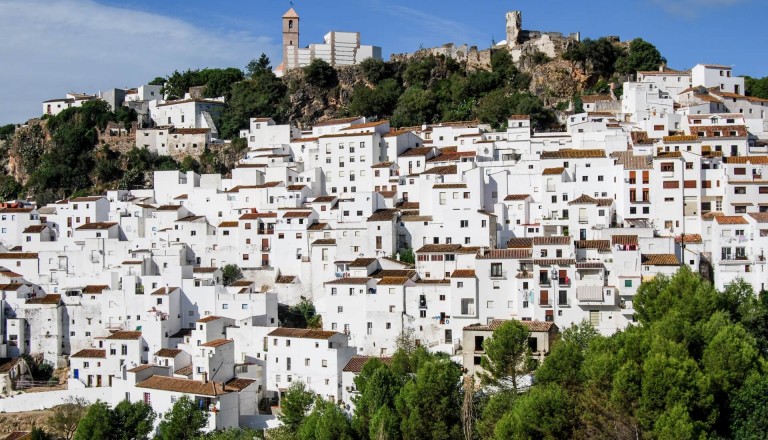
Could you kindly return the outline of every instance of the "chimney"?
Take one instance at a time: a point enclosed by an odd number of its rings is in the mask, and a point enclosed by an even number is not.
[[[202,375],[202,382],[205,384],[209,383],[208,382],[208,374],[207,372],[203,372]]]

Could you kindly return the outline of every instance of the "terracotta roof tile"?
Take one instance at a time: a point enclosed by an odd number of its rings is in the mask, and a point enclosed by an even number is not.
[[[392,357],[381,357],[365,356],[355,355],[349,360],[342,370],[344,372],[351,372],[360,373],[364,365],[371,359],[378,359],[382,362],[387,365],[391,365]]]
[[[507,248],[531,248],[533,245],[533,238],[513,237],[507,243]]]
[[[698,244],[703,243],[702,235],[698,234],[685,234],[685,243],[688,244]],[[682,241],[682,236],[676,236],[675,239],[675,243],[681,243]]]
[[[102,349],[83,349],[74,354],[69,357],[73,358],[106,358],[106,350]]]
[[[61,299],[61,294],[47,294],[43,297],[33,298],[26,300],[26,304],[39,304],[56,305],[60,303]]]
[[[213,316],[207,316],[196,321],[199,323],[206,323],[211,322],[222,318],[219,316],[211,315]]]
[[[154,375],[147,379],[136,384],[136,388],[152,389],[176,392],[190,394],[208,396],[215,396],[228,393],[223,387],[222,384],[210,381],[206,383],[201,381]]]
[[[224,387],[225,391],[239,392],[244,390],[258,381],[256,379],[240,378],[234,378],[226,383]]]
[[[369,222],[390,221],[396,218],[398,211],[395,209],[380,209],[373,213],[367,220]]]
[[[461,183],[445,183],[441,184],[435,184],[432,189],[466,189],[468,185]]]
[[[533,246],[559,245],[571,245],[571,236],[548,236],[546,237],[533,237]]]
[[[180,349],[163,348],[154,353],[155,356],[161,357],[174,358],[183,351]]]
[[[211,347],[213,348],[218,347],[232,343],[233,341],[229,339],[216,339],[202,344],[201,346],[206,347]]]
[[[540,156],[541,160],[552,159],[577,159],[598,158],[602,158],[606,157],[605,150],[599,149],[586,149],[582,150],[576,149],[560,149],[562,150],[550,151],[543,151]]]
[[[477,259],[491,259],[495,260],[500,259],[520,259],[531,258],[532,254],[532,248],[515,248],[513,249],[494,249],[487,251],[485,255],[478,254]]]
[[[136,340],[140,339],[142,335],[142,331],[118,331],[105,338],[111,340]]]
[[[109,285],[88,285],[83,288],[82,293],[87,294],[100,294],[105,290],[109,289]]]
[[[339,278],[325,283],[323,284],[336,285],[364,285],[368,283],[372,278],[366,277],[347,277],[345,278]]]
[[[556,167],[554,168],[547,168],[542,171],[542,175],[558,175],[562,174],[565,170],[565,168],[561,167]]]
[[[426,244],[416,251],[418,253],[432,253],[453,252],[457,252],[462,246],[458,244]]]
[[[724,225],[729,225],[748,224],[747,220],[742,216],[727,216],[723,215],[715,217],[715,221],[719,224]]]
[[[467,269],[457,269],[451,274],[451,278],[476,278],[475,270]]]
[[[611,238],[611,245],[638,245],[638,235],[612,235]]]
[[[610,252],[611,242],[608,240],[578,240],[574,242],[575,248],[580,249],[596,249],[601,252]]]
[[[641,254],[641,265],[658,266],[679,266],[680,264],[677,258],[674,254]]]
[[[341,333],[331,331],[327,331],[311,329],[304,329],[294,328],[280,327],[268,333],[268,336],[277,337],[291,337],[307,339],[324,339],[326,340]]]
[[[23,233],[40,233],[45,229],[48,227],[45,225],[31,225],[24,229]]]
[[[312,245],[324,245],[328,246],[332,245],[336,246],[336,239],[318,239],[313,242]]]
[[[278,276],[275,282],[277,284],[291,284],[297,277],[298,276],[290,275],[282,275]]]
[[[403,276],[402,277],[392,276],[385,276],[378,281],[377,285],[403,285],[412,279],[412,278]]]
[[[504,201],[522,201],[527,200],[530,196],[531,198],[530,194],[510,194],[505,197]]]

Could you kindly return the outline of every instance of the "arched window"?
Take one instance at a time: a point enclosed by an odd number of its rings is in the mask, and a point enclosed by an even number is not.
[[[289,20],[288,23],[288,28],[291,29],[293,28],[293,20]]]

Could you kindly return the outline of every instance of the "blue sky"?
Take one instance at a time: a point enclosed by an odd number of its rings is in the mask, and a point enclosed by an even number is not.
[[[280,17],[290,6],[288,1],[260,0],[124,0],[0,0],[0,124],[23,121],[41,114],[41,101],[62,96],[68,91],[93,93],[113,87],[135,86],[178,69],[209,67],[241,67],[264,51],[277,65],[280,61]],[[768,77],[767,35],[763,29],[768,15],[765,0],[586,0],[527,0],[509,1],[487,0],[464,1],[454,0],[369,0],[293,0],[301,19],[301,45],[320,41],[328,30],[361,31],[363,43],[381,46],[385,56],[451,42],[488,47],[492,41],[504,40],[504,12],[515,8],[523,11],[524,29],[582,33],[582,38],[617,34],[622,40],[641,37],[655,44],[667,58],[671,67],[685,69],[700,62],[733,65],[736,73]]]

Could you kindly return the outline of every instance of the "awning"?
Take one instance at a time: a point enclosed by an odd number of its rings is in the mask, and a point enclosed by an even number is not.
[[[604,297],[603,296],[603,286],[581,286],[577,288],[576,296],[579,301],[591,301],[602,302]]]

